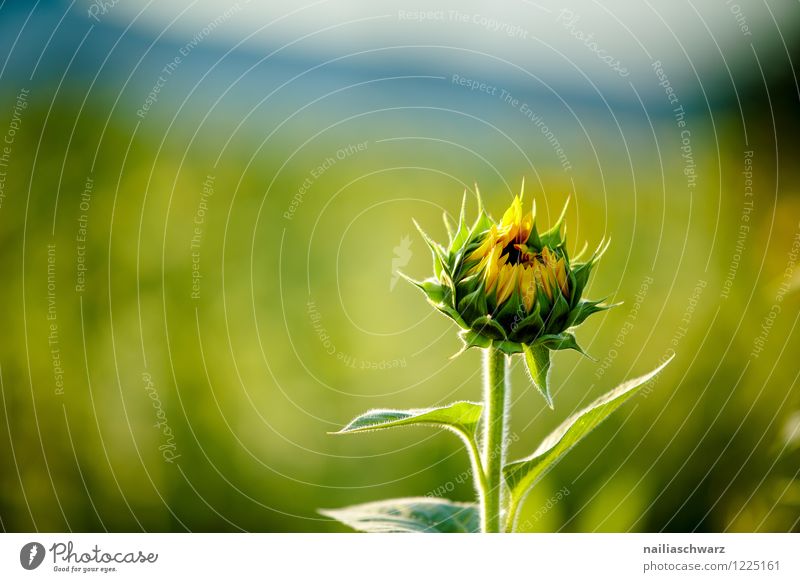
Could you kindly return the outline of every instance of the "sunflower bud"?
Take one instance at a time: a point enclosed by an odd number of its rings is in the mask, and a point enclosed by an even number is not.
[[[583,353],[570,329],[580,324],[590,315],[613,306],[581,298],[591,270],[608,245],[602,245],[588,260],[570,259],[561,230],[566,211],[566,206],[556,224],[542,234],[538,232],[535,222],[535,207],[528,213],[523,212],[521,191],[497,223],[486,213],[478,193],[479,215],[471,228],[465,221],[465,195],[456,229],[444,217],[450,238],[447,247],[437,244],[417,226],[432,251],[434,276],[421,282],[411,281],[425,293],[430,303],[460,326],[464,348],[492,346],[510,355],[519,353],[524,355],[533,382],[552,408],[548,384],[551,350],[574,349]]]

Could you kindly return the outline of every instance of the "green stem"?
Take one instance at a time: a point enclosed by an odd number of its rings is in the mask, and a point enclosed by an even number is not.
[[[503,482],[502,469],[505,459],[505,433],[507,381],[506,376],[507,358],[503,352],[491,346],[486,349],[484,364],[485,380],[483,438],[483,466],[485,470],[485,485],[482,502],[482,531],[489,533],[497,533],[501,531],[501,523],[503,496]]]

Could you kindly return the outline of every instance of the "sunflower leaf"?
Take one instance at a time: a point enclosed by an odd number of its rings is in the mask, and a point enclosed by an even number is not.
[[[671,361],[671,357],[659,367],[647,374],[624,383],[602,396],[587,407],[568,419],[547,437],[532,455],[524,459],[506,464],[503,470],[505,479],[510,491],[512,507],[518,507],[528,491],[568,452],[611,414],[636,394],[638,390],[661,371]]]
[[[344,434],[364,432],[411,425],[427,425],[452,430],[463,436],[473,439],[475,435],[483,407],[481,403],[465,401],[458,401],[445,406],[425,409],[409,409],[405,410],[383,409],[372,410],[357,417],[343,428],[332,434]]]
[[[337,509],[320,509],[318,513],[332,518],[358,531],[374,533],[474,533],[480,531],[480,519],[478,507],[473,503],[461,503],[439,498],[423,497],[384,500]]]

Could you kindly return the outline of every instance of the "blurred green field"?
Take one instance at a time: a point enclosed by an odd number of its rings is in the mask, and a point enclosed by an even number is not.
[[[69,3],[54,1],[0,3],[0,304],[5,306],[0,358],[0,531],[346,531],[316,511],[391,497],[436,495],[472,500],[467,456],[452,434],[423,429],[345,436],[329,435],[368,408],[418,408],[481,398],[480,354],[475,349],[451,360],[460,347],[453,324],[435,312],[398,271],[419,279],[431,274],[430,255],[412,219],[438,240],[446,236],[441,214],[457,214],[465,189],[471,214],[476,183],[490,212],[500,214],[525,181],[525,203],[537,203],[539,226],[547,228],[570,197],[566,223],[570,252],[612,239],[586,294],[623,304],[588,320],[576,333],[592,360],[570,351],[555,353],[552,379],[556,408],[549,411],[517,361],[512,368],[511,458],[526,456],[566,417],[626,379],[641,375],[676,354],[663,374],[559,463],[529,496],[519,520],[523,531],[800,531],[800,334],[800,169],[798,165],[798,13],[785,5],[646,5],[515,3],[456,3],[424,18],[404,2],[355,3],[344,0],[293,8],[267,3],[175,2]]]
[[[369,407],[425,407],[480,396],[479,353],[448,359],[459,347],[454,328],[402,280],[392,288],[394,248],[409,235],[411,256],[401,270],[417,278],[429,275],[430,258],[410,219],[415,218],[437,239],[445,236],[440,214],[457,212],[462,192],[477,182],[491,212],[500,213],[525,176],[528,201],[536,197],[541,225],[549,223],[570,193],[567,227],[573,250],[609,235],[613,242],[589,287],[591,297],[607,296],[625,304],[584,324],[577,337],[598,362],[560,351],[554,365],[555,411],[548,411],[515,362],[511,456],[525,455],[568,414],[626,378],[650,370],[674,349],[677,357],[648,394],[622,410],[556,467],[529,498],[521,521],[529,531],[783,531],[797,528],[800,511],[797,364],[798,281],[786,295],[759,358],[749,356],[781,283],[800,214],[797,167],[776,164],[768,130],[751,133],[756,195],[749,232],[727,299],[721,296],[736,248],[744,197],[743,150],[734,114],[716,118],[717,144],[708,141],[709,128],[694,125],[694,151],[703,174],[697,191],[687,193],[676,133],[669,117],[654,121],[664,174],[648,127],[625,132],[628,141],[600,126],[597,155],[579,149],[568,176],[541,138],[521,131],[521,151],[467,121],[447,119],[441,132],[439,113],[387,113],[334,126],[306,146],[303,128],[291,124],[264,145],[270,125],[246,126],[222,149],[231,129],[220,119],[201,125],[185,114],[170,131],[114,110],[103,96],[61,98],[51,107],[34,89],[15,141],[0,214],[3,272],[2,409],[8,431],[0,437],[0,514],[3,530],[344,531],[315,510],[387,497],[441,493],[458,500],[472,499],[465,454],[451,435],[421,429],[342,438],[326,435]],[[85,226],[85,290],[77,292],[79,234]],[[2,97],[0,128],[9,120],[15,92]],[[54,383],[54,352],[63,371],[63,392]],[[89,177],[88,207],[80,207]]]

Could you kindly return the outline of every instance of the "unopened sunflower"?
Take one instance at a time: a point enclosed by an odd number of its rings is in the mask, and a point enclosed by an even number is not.
[[[589,315],[611,307],[582,297],[592,268],[608,246],[601,244],[592,256],[582,262],[579,255],[570,259],[562,229],[566,206],[559,219],[549,230],[539,233],[535,221],[535,204],[529,213],[523,210],[522,190],[497,223],[485,211],[478,193],[479,214],[471,227],[466,223],[464,202],[456,229],[445,219],[450,239],[446,247],[435,242],[419,229],[433,252],[434,276],[421,282],[412,281],[424,292],[431,303],[460,326],[464,347],[494,347],[508,354],[523,353],[533,381],[552,408],[548,385],[550,350],[573,349],[582,351],[570,329],[582,323]]]

